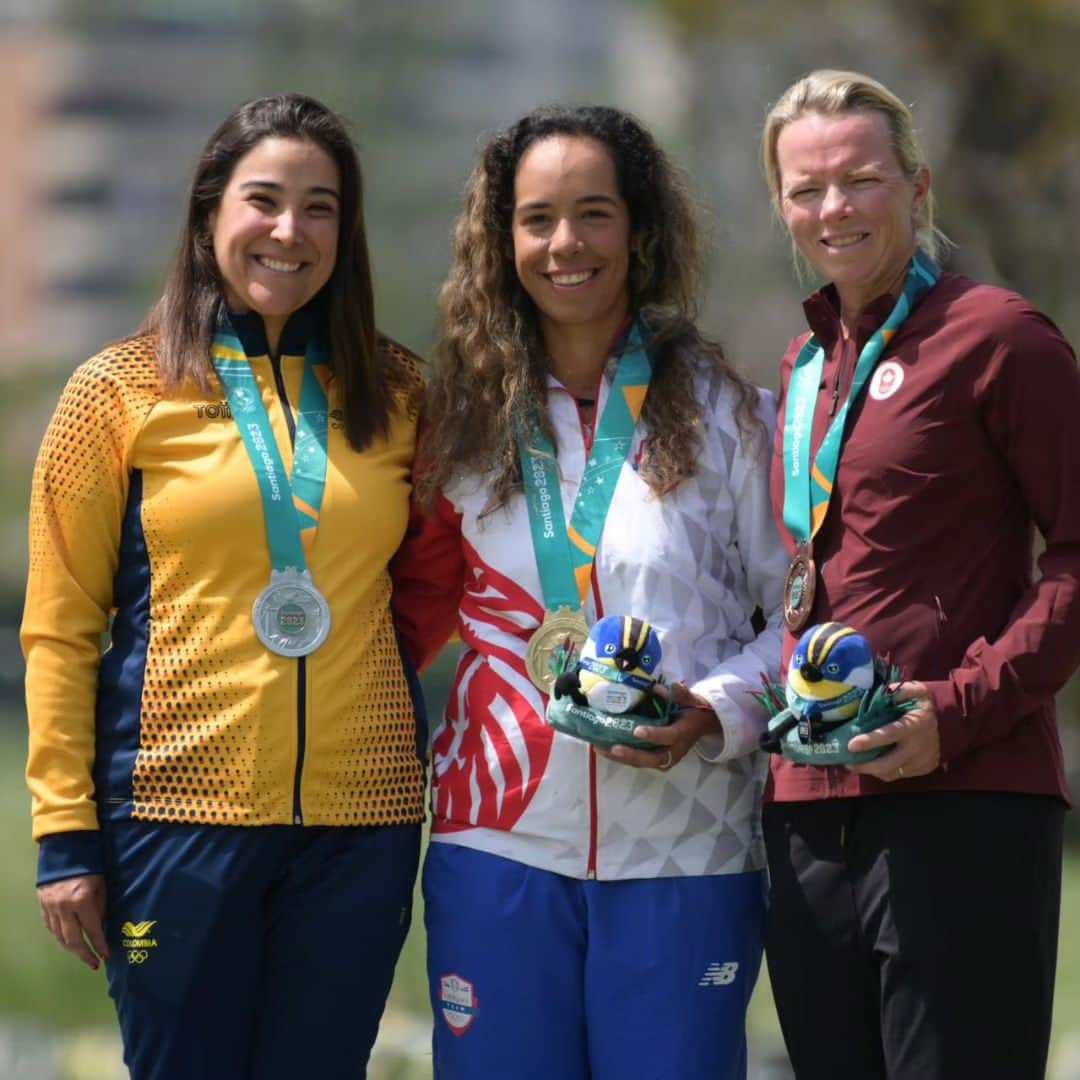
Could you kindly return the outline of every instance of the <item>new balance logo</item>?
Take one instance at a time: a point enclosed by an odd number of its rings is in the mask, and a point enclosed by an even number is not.
[[[739,966],[738,962],[728,962],[724,963],[713,963],[709,964],[698,984],[699,987],[722,986],[729,985],[735,981]]]

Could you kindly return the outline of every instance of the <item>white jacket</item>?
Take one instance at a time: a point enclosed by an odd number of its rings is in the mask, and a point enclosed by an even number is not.
[[[756,747],[767,716],[749,692],[760,689],[762,673],[778,677],[781,649],[780,605],[787,561],[774,527],[768,482],[775,409],[772,395],[762,390],[759,410],[767,435],[744,449],[733,415],[734,396],[728,385],[700,372],[697,387],[705,422],[697,473],[663,498],[653,493],[636,471],[643,440],[641,423],[621,471],[597,553],[586,617],[590,623],[603,615],[630,615],[648,620],[658,632],[663,650],[662,673],[708,699],[718,715],[724,736],[710,735],[668,772],[617,764],[597,755],[586,742],[555,732],[544,720],[546,698],[527,678],[524,661],[527,641],[543,617],[543,601],[524,496],[516,495],[505,508],[481,517],[488,495],[483,476],[457,480],[440,498],[439,516],[447,528],[459,528],[466,586],[458,620],[463,649],[445,717],[435,732],[433,746],[432,841],[460,844],[577,878],[621,879],[747,872],[764,866],[759,810],[767,759]],[[559,383],[549,380],[549,407],[557,441],[564,512],[569,521],[586,460],[586,443],[575,400]],[[767,615],[767,628],[756,638],[750,624],[755,605]],[[597,414],[604,408],[615,360],[603,378]]]

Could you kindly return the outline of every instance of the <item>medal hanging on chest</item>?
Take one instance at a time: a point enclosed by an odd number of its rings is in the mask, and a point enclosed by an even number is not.
[[[786,624],[793,632],[807,624],[813,606],[816,589],[816,566],[813,559],[811,542],[807,541],[797,544],[788,569],[783,596],[783,612]]]
[[[277,654],[290,657],[306,656],[319,648],[325,641],[330,629],[330,612],[328,602],[315,586],[308,571],[299,571],[291,567],[283,571],[274,570],[271,575],[271,582],[258,596],[253,607],[253,618],[256,634],[266,647]]]
[[[331,627],[330,605],[315,585],[306,563],[304,536],[313,537],[319,519],[327,469],[327,399],[315,368],[327,361],[313,339],[307,348],[296,430],[292,476],[286,472],[254,373],[239,338],[220,328],[212,347],[212,358],[259,484],[272,566],[271,581],[254,602],[252,616],[256,635],[269,651],[288,657],[309,656],[325,642]]]
[[[629,450],[651,378],[651,365],[642,341],[642,328],[635,322],[630,331],[587,460],[569,524],[565,520],[555,451],[535,423],[529,437],[518,431],[518,449],[534,551],[545,607],[542,623],[530,638],[526,650],[526,670],[532,683],[545,694],[550,694],[556,676],[551,662],[554,651],[571,641],[580,651],[591,629],[582,609],[590,588],[593,563],[619,475]]]
[[[824,351],[814,335],[806,342],[795,361],[789,382],[783,434],[784,494],[783,519],[796,544],[787,575],[783,599],[783,616],[788,629],[796,635],[810,622],[816,590],[817,570],[813,553],[813,540],[826,516],[835,481],[850,408],[856,402],[886,348],[921,297],[935,285],[941,273],[937,267],[921,250],[916,250],[900,297],[884,324],[869,339],[859,355],[848,396],[831,423],[811,465],[810,450],[816,402],[824,363]]]
[[[581,609],[564,606],[555,611],[546,610],[540,627],[533,633],[527,645],[525,660],[527,674],[534,685],[545,693],[550,694],[556,678],[552,665],[552,657],[558,648],[567,648],[572,643],[579,653],[587,639],[590,627]]]

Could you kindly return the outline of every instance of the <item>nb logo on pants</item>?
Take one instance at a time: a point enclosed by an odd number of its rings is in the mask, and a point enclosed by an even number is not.
[[[698,984],[699,987],[722,986],[729,985],[734,982],[738,971],[739,964],[735,962],[709,964]]]

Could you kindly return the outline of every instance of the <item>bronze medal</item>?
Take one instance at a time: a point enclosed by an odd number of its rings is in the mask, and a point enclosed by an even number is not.
[[[786,626],[794,634],[799,633],[809,621],[814,601],[816,581],[816,570],[810,542],[799,542],[790,563],[785,583],[783,602],[783,613]]]
[[[589,625],[580,609],[573,610],[565,606],[556,611],[545,611],[543,622],[528,641],[525,659],[527,673],[534,685],[545,694],[550,694],[556,677],[552,669],[551,658],[556,649],[565,645],[568,640],[580,651],[589,634]]]

